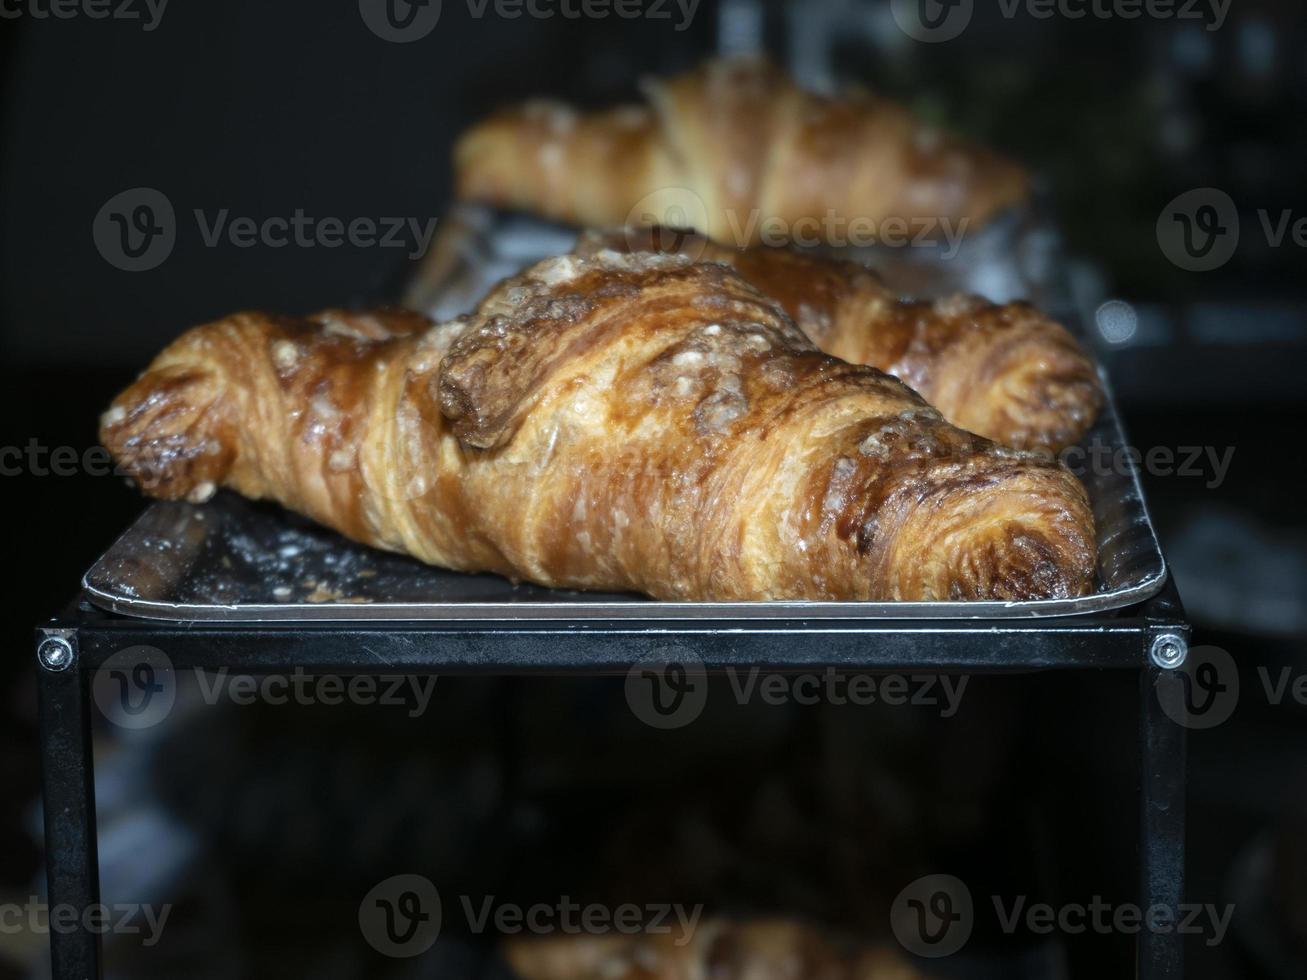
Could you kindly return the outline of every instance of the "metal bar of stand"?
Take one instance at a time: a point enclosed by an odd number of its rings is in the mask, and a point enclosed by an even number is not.
[[[98,858],[89,698],[89,674],[79,661],[77,635],[73,630],[47,629],[38,632],[37,654],[39,669],[38,689],[43,771],[43,810],[48,892],[47,905],[50,938],[52,976],[61,980],[95,980],[101,976],[101,940],[98,932],[87,928],[86,910],[99,904]],[[76,916],[63,914],[74,909]]]
[[[1140,672],[1140,748],[1139,833],[1138,850],[1140,903],[1146,920],[1137,944],[1137,975],[1148,980],[1180,980],[1184,975],[1184,936],[1174,927],[1155,929],[1146,927],[1150,908],[1159,907],[1170,911],[1174,923],[1179,921],[1185,881],[1185,804],[1187,729],[1165,714],[1156,687],[1163,675],[1181,664],[1168,667],[1152,666]]]

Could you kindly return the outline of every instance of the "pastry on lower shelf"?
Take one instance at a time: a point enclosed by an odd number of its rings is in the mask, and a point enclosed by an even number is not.
[[[504,944],[504,955],[519,980],[922,980],[922,976],[896,948],[884,943],[846,952],[836,947],[817,930],[791,920],[777,919],[742,922],[712,918],[687,931],[676,925],[654,934],[566,935],[514,939]]]

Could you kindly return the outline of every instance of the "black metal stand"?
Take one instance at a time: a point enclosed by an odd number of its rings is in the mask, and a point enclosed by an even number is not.
[[[1154,689],[1160,675],[1183,665],[1189,634],[1175,587],[1125,614],[1011,621],[776,621],[605,624],[585,622],[448,624],[250,625],[203,626],[116,617],[80,602],[38,633],[49,904],[84,908],[99,901],[88,683],[96,670],[114,653],[136,644],[163,648],[175,667],[225,668],[250,674],[295,670],[365,674],[396,673],[593,674],[623,672],[643,656],[672,647],[693,653],[709,670],[741,665],[784,670],[832,667],[879,671],[1002,673],[1081,669],[1134,671],[1139,677],[1138,905],[1176,908],[1183,899],[1185,729],[1164,714]],[[51,932],[53,974],[59,980],[100,976],[99,938],[85,931]],[[1135,947],[1139,980],[1178,980],[1183,974],[1183,935],[1143,931]]]

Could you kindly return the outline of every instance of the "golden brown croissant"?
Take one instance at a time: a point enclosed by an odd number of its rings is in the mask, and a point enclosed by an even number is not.
[[[896,949],[882,944],[848,955],[836,949],[818,931],[791,920],[730,921],[717,919],[704,922],[688,932],[678,925],[665,931],[640,935],[565,935],[511,940],[505,944],[505,958],[520,980],[792,980],[920,980],[921,976]]]
[[[538,101],[500,112],[462,136],[454,154],[458,197],[531,211],[581,225],[674,224],[692,227],[719,241],[744,246],[778,233],[794,239],[827,228],[827,238],[875,237],[878,230],[965,231],[1028,196],[1028,180],[1023,170],[980,148],[925,126],[899,105],[864,94],[828,98],[800,90],[785,74],[758,58],[714,61],[679,77],[646,85],[652,108],[632,106],[583,115],[558,103]]]
[[[324,314],[302,321],[247,313],[192,330],[166,349],[102,418],[101,438],[127,471],[156,496],[203,498],[223,484],[251,497],[269,497],[359,540],[453,569],[491,571],[551,586],[638,591],[666,599],[1019,599],[1074,596],[1088,588],[1094,565],[1094,532],[1084,490],[1065,468],[958,431],[895,378],[820,354],[781,310],[728,268],[675,256],[604,254],[548,260],[494,289],[474,315],[436,327],[414,314]]]
[[[874,272],[860,265],[781,248],[737,249],[719,245],[693,232],[634,227],[620,231],[584,233],[578,245],[579,254],[593,254],[602,250],[676,252],[701,260],[730,264],[758,289],[780,303],[820,350],[846,361],[872,365],[904,381],[954,424],[1010,447],[1057,451],[1080,440],[1101,409],[1103,393],[1093,361],[1066,329],[1024,302],[995,305],[973,296],[956,296],[930,303],[901,301]]]

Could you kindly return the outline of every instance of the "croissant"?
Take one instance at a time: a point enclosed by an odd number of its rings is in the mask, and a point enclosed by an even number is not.
[[[730,264],[759,290],[781,303],[805,334],[825,353],[853,363],[869,364],[902,380],[959,427],[1016,448],[1057,451],[1079,441],[1101,410],[1103,392],[1093,361],[1068,331],[1025,302],[995,305],[975,296],[955,296],[931,303],[901,301],[874,272],[859,264],[825,258],[791,249],[759,247],[742,250],[719,245],[693,232],[634,227],[619,231],[584,233],[577,251],[588,255],[602,250],[674,252],[700,260]]]
[[[897,379],[820,354],[779,308],[726,267],[675,256],[606,254],[550,259],[492,290],[475,314],[436,327],[416,314],[330,312],[301,320],[247,313],[191,330],[167,348],[102,417],[101,438],[126,471],[154,496],[202,500],[224,485],[250,497],[273,499],[359,541],[453,569],[489,571],[550,586],[642,592],[657,598],[691,600],[829,599],[834,600],[1020,599],[1073,596],[1088,588],[1094,567],[1094,531],[1084,489],[1066,469],[1048,460],[1002,448],[953,427]]]
[[[761,59],[715,60],[677,78],[645,83],[652,107],[628,106],[583,115],[559,103],[536,100],[498,113],[463,135],[455,150],[456,193],[460,198],[527,210],[580,225],[665,224],[692,227],[719,241],[745,246],[779,233],[794,237],[825,227],[829,243],[910,228],[928,233],[955,228],[961,234],[1028,196],[1028,178],[1022,169],[987,151],[925,125],[900,106],[864,93],[828,98],[800,90],[789,77]]]
[[[688,933],[680,927],[668,927],[668,931],[635,935],[567,935],[512,940],[504,944],[504,955],[514,973],[522,980],[689,980],[919,980],[922,976],[894,948],[880,944],[846,956],[815,930],[791,920],[731,921],[716,919],[706,921]]]

